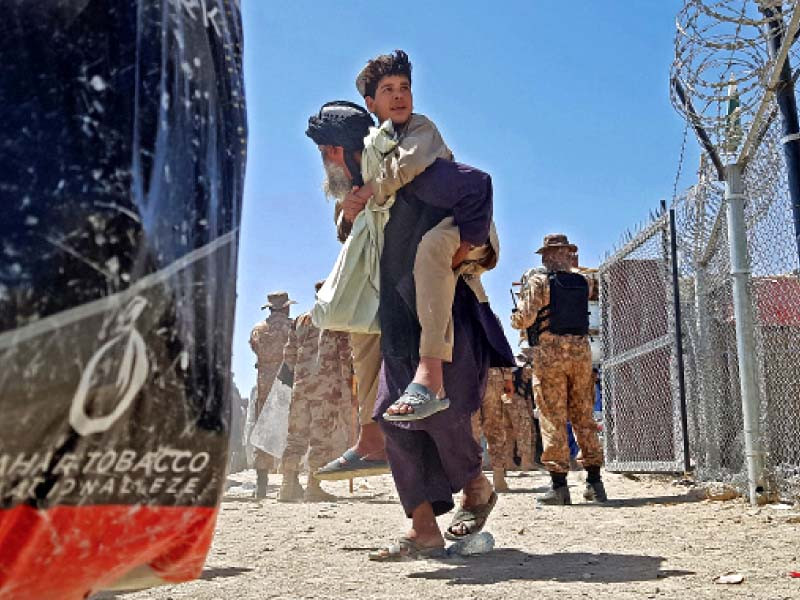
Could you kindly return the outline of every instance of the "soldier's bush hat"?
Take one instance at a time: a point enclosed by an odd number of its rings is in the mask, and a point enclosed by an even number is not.
[[[551,249],[555,249],[563,247],[569,248],[573,252],[577,252],[577,246],[569,242],[568,237],[564,234],[557,233],[553,234],[548,234],[544,236],[543,246],[536,251],[537,254],[541,254],[546,250]]]
[[[267,303],[261,306],[262,311],[267,308],[274,309],[281,309],[297,302],[293,300],[290,300],[287,292],[283,291],[268,293]]]

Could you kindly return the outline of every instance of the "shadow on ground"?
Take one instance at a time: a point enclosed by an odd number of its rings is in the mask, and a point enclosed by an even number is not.
[[[615,508],[625,508],[640,507],[650,505],[665,505],[691,503],[701,502],[705,499],[703,495],[695,492],[691,492],[681,495],[672,495],[645,497],[629,498],[620,499],[614,498],[610,498],[606,503],[600,504],[589,502],[585,503],[577,502],[570,507]]]
[[[539,486],[541,487],[523,488],[511,488],[508,490],[503,492],[499,492],[500,495],[512,494],[536,494],[543,493],[547,492],[550,488],[549,486]]]
[[[201,580],[212,580],[220,578],[225,578],[234,577],[252,571],[252,568],[244,567],[207,567],[202,572],[199,578]],[[143,591],[140,589],[133,589],[129,590],[121,590],[110,592],[102,592],[91,596],[89,600],[118,600],[126,595]]]
[[[516,580],[525,581],[544,581],[602,583],[618,583],[647,581],[679,576],[694,575],[693,571],[671,570],[661,570],[664,557],[654,556],[602,553],[572,553],[532,554],[515,549],[499,549],[484,555],[468,558],[444,559],[440,562],[456,567],[445,567],[432,571],[412,573],[407,576],[415,579],[448,580],[448,585],[482,585]]]

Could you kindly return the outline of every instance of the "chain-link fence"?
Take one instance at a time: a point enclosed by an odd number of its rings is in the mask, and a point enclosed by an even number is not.
[[[675,359],[675,320],[672,302],[673,288],[669,257],[669,234],[666,217],[662,216],[622,248],[618,253],[603,264],[600,270],[602,334],[604,351],[603,370],[606,457],[608,469],[623,471],[675,471],[683,468],[683,433],[680,426],[680,406],[677,392],[677,363]]]
[[[621,471],[682,471],[679,389],[677,378],[676,320],[666,215],[661,216],[600,266],[607,461],[610,469]],[[691,464],[700,480],[723,480],[744,486],[747,479],[737,343],[723,184],[716,180],[716,173],[703,165],[697,184],[675,202],[678,278]],[[757,350],[753,353],[759,398],[760,450],[765,454],[762,482],[788,498],[800,499],[800,267],[779,124],[773,120],[743,174],[751,293]]]

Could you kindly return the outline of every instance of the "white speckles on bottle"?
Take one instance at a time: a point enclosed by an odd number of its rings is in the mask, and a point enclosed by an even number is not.
[[[34,226],[38,224],[39,223],[39,219],[35,216],[31,215],[29,215],[25,218],[25,222],[24,220],[26,226]]]
[[[120,266],[119,259],[115,256],[107,260],[105,264],[110,273],[117,276]]]
[[[108,87],[106,82],[102,77],[98,75],[94,75],[89,82],[90,87],[98,92],[104,91]]]

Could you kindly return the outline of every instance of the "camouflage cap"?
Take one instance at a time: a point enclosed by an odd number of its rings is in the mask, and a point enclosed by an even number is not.
[[[551,249],[555,249],[564,247],[568,248],[573,252],[577,252],[577,246],[569,242],[568,237],[564,234],[557,233],[553,234],[544,235],[543,246],[536,251],[537,254],[541,254],[546,250]]]
[[[262,311],[267,308],[274,309],[279,309],[284,308],[296,303],[294,300],[290,300],[287,292],[283,291],[277,291],[268,294],[267,303],[261,306]]]

